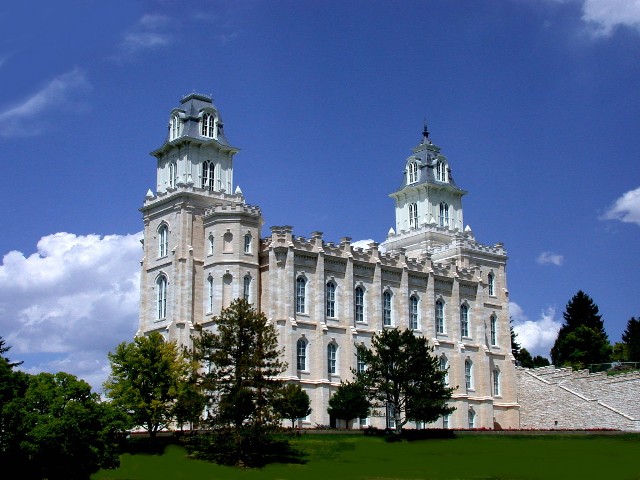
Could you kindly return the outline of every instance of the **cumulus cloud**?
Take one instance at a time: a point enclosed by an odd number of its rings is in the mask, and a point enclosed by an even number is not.
[[[624,26],[632,28],[640,33],[640,0],[584,0],[582,7],[582,19],[589,27],[592,33],[596,36],[610,36],[617,27]]]
[[[521,308],[518,304],[511,302],[509,306],[510,315],[513,320],[513,328],[517,336],[517,340],[521,347],[525,348],[533,355],[540,355],[547,357],[557,337],[562,322],[555,319],[555,307],[550,307],[542,312],[537,320],[531,320],[526,316]]]
[[[145,14],[130,31],[126,33],[120,45],[121,53],[125,56],[133,56],[141,51],[163,46],[170,44],[172,40],[171,34],[166,31],[171,23],[171,19],[167,16],[156,14]],[[120,55],[119,59],[123,58]]]
[[[21,103],[0,113],[0,136],[14,136],[18,135],[27,136],[40,134],[41,130],[33,128],[34,122],[29,122],[29,128],[26,128],[25,121],[31,119],[45,111],[55,108],[70,107],[77,110],[80,105],[77,100],[79,93],[84,93],[91,89],[91,86],[82,70],[77,67],[72,70],[56,77],[50,81],[40,90]],[[37,123],[42,125],[42,121]]]
[[[625,193],[610,206],[601,218],[609,220],[618,220],[627,223],[634,223],[640,225],[640,186],[634,190],[629,191]]]
[[[564,261],[564,256],[549,251],[545,251],[540,254],[537,258],[537,263],[542,264],[550,264],[558,266],[562,265]]]
[[[139,263],[142,253],[140,242],[143,234],[101,236],[97,235],[80,236],[69,233],[57,233],[41,238],[37,245],[37,252],[29,255],[14,250],[4,255],[0,270],[0,334],[11,349],[11,359],[15,361],[24,360],[23,369],[29,373],[66,371],[87,381],[99,392],[109,372],[107,354],[123,341],[131,341],[137,329],[139,293]]]

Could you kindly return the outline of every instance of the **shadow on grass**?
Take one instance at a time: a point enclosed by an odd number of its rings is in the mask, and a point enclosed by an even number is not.
[[[391,443],[405,440],[408,441],[412,441],[434,439],[442,440],[443,439],[456,439],[455,431],[448,429],[423,429],[419,430],[415,429],[411,429],[403,430],[401,434],[396,434],[393,430],[387,429],[368,428],[364,430],[364,435],[371,436],[383,437],[385,441]]]

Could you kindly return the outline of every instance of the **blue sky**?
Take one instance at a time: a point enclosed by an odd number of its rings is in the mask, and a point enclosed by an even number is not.
[[[211,94],[224,119],[227,137],[242,150],[236,157],[234,176],[249,203],[262,207],[266,227],[292,224],[295,235],[306,236],[319,229],[327,242],[347,237],[383,241],[394,222],[394,202],[387,196],[400,185],[405,160],[419,140],[425,118],[434,141],[449,159],[456,183],[470,193],[464,198],[465,220],[481,243],[504,243],[507,250],[510,309],[521,342],[533,353],[548,356],[567,302],[579,289],[589,294],[600,308],[610,340],[618,342],[628,319],[639,315],[640,161],[640,2],[636,0],[286,1],[119,1],[67,0],[46,3],[29,0],[0,6],[0,150],[4,170],[0,278],[0,335],[11,348],[9,358],[23,361],[26,372],[65,371],[83,378],[99,389],[109,371],[107,353],[122,341],[132,341],[137,325],[141,208],[147,189],[155,187],[155,163],[149,153],[164,142],[170,110],[189,92]]]

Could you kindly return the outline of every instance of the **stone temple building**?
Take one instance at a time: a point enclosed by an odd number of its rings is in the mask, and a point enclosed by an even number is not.
[[[212,330],[214,317],[236,297],[247,298],[276,328],[288,366],[284,379],[299,383],[310,396],[313,410],[309,418],[300,419],[301,427],[332,424],[327,412],[328,400],[342,380],[351,379],[351,369],[363,368],[355,356],[355,343],[369,345],[372,335],[386,328],[410,328],[428,339],[455,390],[451,402],[456,412],[429,425],[407,425],[417,427],[474,428],[519,427],[519,408],[516,396],[516,370],[512,355],[506,274],[507,253],[501,243],[490,246],[478,243],[469,227],[464,227],[462,197],[467,193],[455,183],[450,162],[432,142],[426,126],[418,143],[398,165],[404,164],[404,175],[397,190],[389,195],[395,203],[395,226],[384,241],[358,249],[347,236],[336,243],[325,241],[321,232],[313,232],[308,239],[293,235],[291,226],[274,226],[270,235],[262,238],[263,216],[259,207],[247,204],[239,188],[234,189],[233,158],[240,151],[228,141],[221,115],[210,97],[194,93],[184,97],[170,113],[167,136],[159,148],[150,153],[158,160],[156,193],[149,190],[141,210],[144,221],[144,254],[142,262],[139,336],[157,331],[167,339],[189,346],[195,325]],[[356,426],[392,426],[393,419],[382,410],[356,422]]]

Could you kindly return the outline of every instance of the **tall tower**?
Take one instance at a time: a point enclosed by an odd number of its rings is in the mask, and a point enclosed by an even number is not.
[[[144,251],[141,274],[141,303],[138,335],[158,331],[167,339],[188,346],[194,325],[200,324],[206,327],[217,314],[235,298],[243,297],[257,305],[259,288],[258,259],[259,237],[263,221],[259,208],[246,204],[239,186],[233,191],[233,157],[240,150],[231,145],[224,132],[222,117],[209,96],[193,93],[182,98],[180,105],[171,111],[168,124],[168,133],[162,146],[150,153],[157,159],[157,182],[155,194],[149,189],[142,210],[144,224]]]
[[[398,190],[389,196],[395,200],[396,230],[390,233],[399,235],[392,244],[385,244],[387,248],[405,248],[409,257],[417,256],[420,250],[441,244],[449,243],[455,234],[464,230],[462,198],[467,192],[459,188],[455,183],[448,160],[441,152],[441,148],[432,143],[426,123],[425,122],[421,141],[413,150],[413,154],[406,159],[403,180]]]

